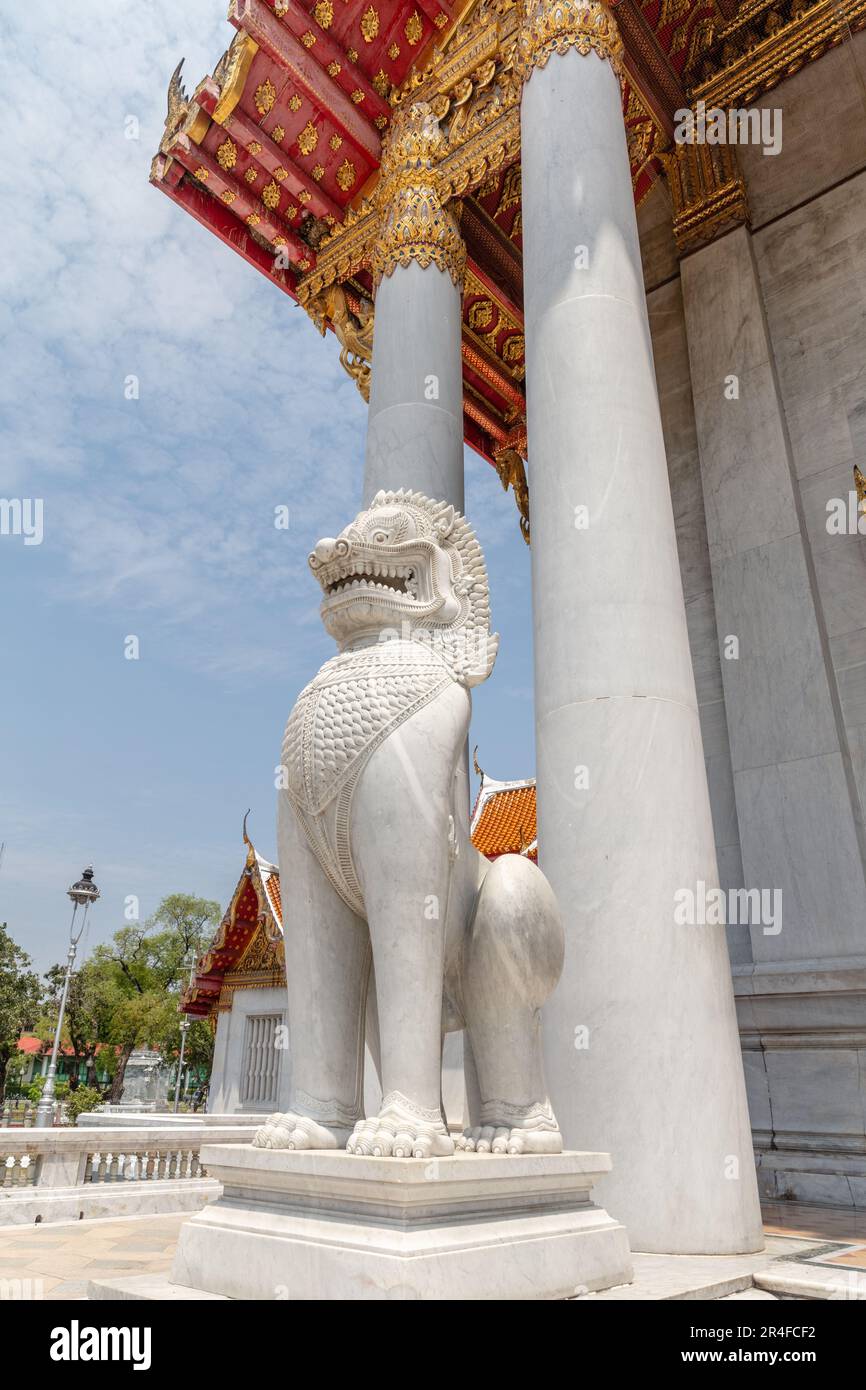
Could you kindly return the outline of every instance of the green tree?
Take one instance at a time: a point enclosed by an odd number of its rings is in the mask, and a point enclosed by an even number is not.
[[[6,923],[0,925],[0,1102],[4,1099],[7,1068],[10,1058],[17,1053],[17,1043],[22,1032],[35,1024],[41,992],[38,977],[32,970],[29,956],[11,939]]]
[[[177,1055],[174,1046],[175,1033],[179,1041],[178,1007],[182,990],[187,982],[191,966],[209,943],[221,918],[220,904],[183,893],[166,896],[150,919],[117,930],[111,943],[96,948],[92,960],[119,993],[112,1009],[108,1040],[117,1048],[110,1100],[121,1099],[126,1067],[134,1049],[145,1046],[160,1050],[168,1061]],[[206,1042],[197,1035],[196,1046],[202,1053],[210,1044],[209,1029]]]
[[[92,1087],[96,1079],[96,1055],[110,1034],[112,1014],[123,997],[110,967],[90,959],[71,977],[64,1019],[63,1045],[71,1047],[76,1063],[84,1063],[86,1069],[85,1084]],[[55,965],[44,975],[48,985],[46,1004],[48,1013],[39,1020],[36,1034],[47,1044],[53,1043],[56,1020],[66,969],[64,965]]]

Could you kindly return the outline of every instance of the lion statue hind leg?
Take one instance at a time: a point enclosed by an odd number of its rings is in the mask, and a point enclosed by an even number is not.
[[[561,1153],[562,1138],[547,1095],[542,1062],[541,1007],[559,980],[564,956],[564,938],[560,915],[552,889],[539,869],[524,856],[506,855],[494,861],[483,880],[466,940],[461,983],[467,1025],[477,1068],[481,1102],[480,1123],[466,1130],[457,1143],[458,1150],[516,1154]]]

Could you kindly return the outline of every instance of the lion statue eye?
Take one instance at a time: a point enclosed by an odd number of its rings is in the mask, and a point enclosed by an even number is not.
[[[381,544],[386,544],[388,540],[388,533],[381,530],[374,532],[373,539],[374,543]]]

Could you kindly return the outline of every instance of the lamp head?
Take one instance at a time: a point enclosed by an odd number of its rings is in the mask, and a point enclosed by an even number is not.
[[[76,905],[88,905],[98,899],[100,895],[99,889],[93,881],[94,871],[92,866],[87,866],[82,873],[82,877],[67,890],[67,894]]]

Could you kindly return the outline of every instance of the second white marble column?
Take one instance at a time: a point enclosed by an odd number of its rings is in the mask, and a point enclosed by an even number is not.
[[[430,108],[419,103],[398,115],[383,160],[379,197],[382,209],[381,231],[375,255],[374,274],[377,281],[372,373],[364,484],[365,504],[380,489],[411,488],[464,510],[464,483],[461,336],[462,332],[462,279],[466,251],[451,212],[439,202],[436,165],[443,143]]]

